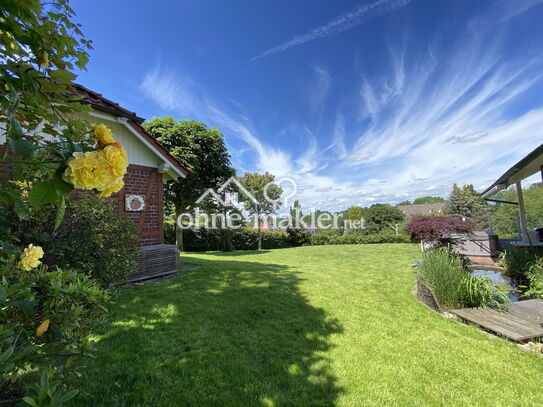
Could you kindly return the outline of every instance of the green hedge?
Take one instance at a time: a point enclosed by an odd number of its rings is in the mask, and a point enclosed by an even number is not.
[[[408,235],[402,234],[397,235],[393,232],[383,232],[376,234],[349,234],[344,236],[324,234],[317,234],[310,237],[310,245],[330,245],[353,244],[365,244],[388,243],[409,243],[410,239]]]
[[[306,231],[290,231],[286,233],[279,231],[262,231],[262,249],[274,249],[292,247],[304,245],[322,245],[355,244],[394,243],[410,243],[409,235],[403,234],[397,235],[393,232],[382,232],[378,234],[349,234],[344,236],[336,234],[320,233],[312,236]],[[200,229],[189,229],[184,231],[184,246],[186,251],[217,251],[223,249],[226,236],[218,230]],[[257,231],[252,229],[239,229],[231,232],[232,236],[232,245],[235,250],[257,250],[258,235]],[[175,244],[175,229],[173,224],[165,224],[165,242]]]
[[[258,245],[258,234],[256,230],[248,229],[243,229],[227,232],[202,228],[200,229],[187,229],[183,231],[183,242],[185,251],[214,251],[223,250],[224,246],[224,240],[227,238],[226,233],[231,233],[233,250],[256,250]],[[291,247],[289,235],[278,231],[262,231],[262,249],[273,249]],[[165,224],[165,242],[171,244],[175,244],[175,228],[173,224]]]

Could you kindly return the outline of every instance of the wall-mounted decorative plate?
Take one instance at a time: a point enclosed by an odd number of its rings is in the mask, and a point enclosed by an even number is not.
[[[130,194],[132,195],[125,195],[125,207],[126,211],[143,211],[145,206],[145,200],[144,196],[140,195]]]

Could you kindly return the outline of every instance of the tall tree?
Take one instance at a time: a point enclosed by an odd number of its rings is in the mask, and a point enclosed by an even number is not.
[[[474,223],[478,229],[486,229],[491,208],[489,204],[477,193],[472,184],[465,185],[461,188],[456,184],[454,184],[448,200],[447,207],[448,210],[452,215],[464,218]]]
[[[372,233],[377,233],[389,228],[396,230],[397,225],[404,220],[404,214],[398,209],[388,204],[374,204],[368,208],[365,215],[366,223],[366,229]]]
[[[265,174],[253,173],[246,173],[240,178],[240,182],[243,186],[251,195],[250,197],[240,192],[240,199],[244,204],[245,209],[253,216],[255,216],[257,222],[258,236],[258,249],[261,250],[261,226],[262,216],[270,215],[280,208],[280,198],[283,192],[281,187],[273,183],[275,180],[275,176],[266,172]]]
[[[209,188],[216,189],[230,177],[236,174],[231,164],[230,159],[222,134],[216,127],[208,128],[205,123],[187,119],[177,120],[170,116],[160,118],[155,118],[144,124],[145,129],[152,135],[176,158],[191,172],[186,178],[180,178],[176,181],[168,184],[165,189],[165,200],[173,203],[177,217],[184,212]],[[176,243],[179,251],[183,251],[183,238],[182,230],[177,226],[176,231]]]

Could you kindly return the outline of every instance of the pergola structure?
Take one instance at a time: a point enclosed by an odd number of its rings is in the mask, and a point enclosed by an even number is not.
[[[522,186],[521,181],[541,171],[542,182],[543,180],[543,144],[542,144],[526,156],[509,169],[481,194],[484,199],[491,201],[490,197],[514,184],[515,184],[519,203],[505,202],[506,203],[518,204],[519,209],[520,229],[522,241],[531,244],[526,225],[526,217]]]

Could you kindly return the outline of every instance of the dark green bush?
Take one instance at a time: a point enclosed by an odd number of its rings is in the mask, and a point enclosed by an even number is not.
[[[392,231],[390,232],[386,231],[376,234],[349,234],[342,236],[338,236],[327,234],[323,234],[317,233],[316,235],[310,236],[310,245],[330,245],[353,244],[363,244],[386,243],[410,243],[410,237],[404,234],[396,234]]]
[[[307,245],[310,245],[310,240],[311,234],[305,229],[297,228],[299,229],[293,228],[288,228],[287,231],[289,246],[291,247],[295,247]]]
[[[126,218],[118,216],[117,212],[112,203],[104,200],[98,200],[85,196],[70,199],[68,206],[68,212],[62,227],[64,234],[53,246],[56,251],[62,254],[58,263],[61,267],[73,267],[81,270],[105,287],[113,286],[124,282],[128,274],[136,269],[139,252],[139,240],[134,223]]]
[[[176,228],[175,221],[172,219],[165,219],[164,222],[164,242],[167,244],[175,244],[176,242]]]
[[[118,215],[113,203],[84,194],[68,197],[66,212],[63,223],[53,234],[54,212],[45,210],[41,218],[37,217],[32,222],[28,221],[24,223],[18,234],[23,243],[32,243],[42,246],[46,254],[45,263],[49,265],[57,265],[62,268],[77,269],[96,280],[104,287],[109,287],[122,283],[130,272],[135,270],[139,253],[139,238],[134,224],[129,220]]]
[[[220,230],[199,228],[200,229],[185,229],[183,232],[183,243],[186,251],[218,251],[224,249],[225,232]],[[230,230],[233,250],[257,250],[258,244],[258,231],[251,229]],[[279,231],[262,231],[262,249],[273,249],[290,247],[288,235]],[[175,229],[172,227],[173,243],[175,242]]]

